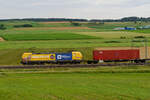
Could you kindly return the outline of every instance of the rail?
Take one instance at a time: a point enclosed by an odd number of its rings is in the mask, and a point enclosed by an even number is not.
[[[10,66],[6,65],[2,65],[1,64],[0,69],[27,69],[42,68],[59,68],[64,67],[77,68],[82,67],[80,68],[93,67],[107,67],[105,66],[109,67],[120,66],[125,66],[140,65],[150,65],[150,63],[119,63],[117,64],[70,64],[66,65],[68,64],[64,65],[66,64],[62,65],[8,65]]]

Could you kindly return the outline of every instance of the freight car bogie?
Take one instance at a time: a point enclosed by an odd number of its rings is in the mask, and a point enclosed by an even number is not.
[[[135,63],[146,63],[146,59],[137,59],[139,60],[134,60]]]
[[[52,64],[80,64],[82,62],[80,61],[30,61],[26,62],[20,62],[24,65],[39,65]]]
[[[100,62],[97,60],[89,60],[88,59],[87,64],[98,64]]]

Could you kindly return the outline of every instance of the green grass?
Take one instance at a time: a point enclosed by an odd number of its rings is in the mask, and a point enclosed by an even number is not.
[[[127,31],[129,32],[125,31],[111,31],[107,32],[77,32],[77,34],[79,34],[93,36],[99,37],[103,39],[120,39],[121,37],[125,37],[125,39],[132,39],[137,36],[143,36],[149,38],[150,36],[150,34],[140,33],[137,31],[138,32],[133,32]]]
[[[112,70],[122,69],[127,70],[134,70],[143,69],[143,68],[142,67],[138,68],[137,67],[131,68],[123,68],[117,67],[119,68],[96,68],[97,72],[94,71],[88,72],[85,70],[94,70],[95,68],[91,68],[69,69],[71,70],[75,70],[74,72],[70,71],[69,70],[68,72],[69,68],[65,68],[63,69],[65,70],[61,72],[62,69],[53,69],[43,70],[39,72],[33,71],[34,72],[29,71],[29,73],[26,73],[27,71],[18,73],[18,70],[16,73],[4,72],[4,71],[0,73],[0,100],[7,100],[11,98],[11,100],[65,100],[149,100],[150,98],[149,91],[150,93],[150,82],[149,77],[150,73],[148,72],[143,73],[137,72],[128,73],[124,71],[125,72],[120,72],[112,73],[111,69]],[[107,73],[101,72],[98,71],[103,70],[108,71]],[[145,69],[149,69],[147,66]],[[53,71],[55,70],[56,72]]]
[[[84,68],[67,68],[37,69],[26,69],[6,70],[0,69],[0,100],[57,100],[150,100],[150,82],[149,78],[150,74],[150,66],[129,66],[127,67],[116,67],[108,68],[110,67]],[[136,27],[144,25],[148,25],[150,23],[136,23],[138,24],[130,23],[114,23],[96,24],[82,23],[82,27],[94,28],[90,30],[85,29],[69,30],[61,30],[43,29],[49,27],[75,27],[67,23],[51,23],[47,24],[34,22],[1,22],[0,24],[4,24],[7,26],[7,30],[0,30],[0,36],[9,41],[0,42],[0,65],[20,65],[21,55],[25,52],[68,52],[74,50],[82,52],[85,60],[92,59],[92,50],[97,47],[116,47],[131,46],[131,39],[136,36],[143,36],[150,37],[150,30],[122,31],[124,32],[113,31],[113,28],[118,27],[123,27],[127,26],[132,27]],[[14,29],[12,25],[20,25],[22,24],[32,24],[34,29],[24,28],[26,29]],[[136,42],[138,43],[134,43],[134,46],[143,46],[143,44]],[[124,40],[119,38],[123,36],[127,37]],[[147,44],[150,46],[150,43]]]
[[[80,51],[84,56],[84,58],[85,60],[92,59],[92,52],[93,48],[57,48],[45,49],[47,48],[43,49],[39,48],[40,49],[34,48],[31,48],[27,49],[1,49],[0,52],[0,56],[1,60],[0,61],[0,65],[20,65],[21,57],[24,52],[30,52],[39,53],[44,52],[42,53],[53,52],[71,52],[72,50],[75,51]]]
[[[145,29],[141,30],[135,30],[130,32],[144,33],[146,34],[150,33],[150,29]]]
[[[7,28],[8,29],[13,29],[14,27],[14,25],[21,25],[26,24],[30,24],[34,27],[38,27],[43,26],[38,23],[29,21],[7,21],[5,22],[0,22],[0,24],[4,24]]]
[[[7,31],[4,31],[6,32],[0,34],[0,37],[2,37],[6,40],[11,41],[32,40],[69,40],[82,39],[80,40],[85,39],[96,39],[98,38],[94,36],[82,35],[72,33],[64,32],[58,32],[46,30],[23,30],[25,31],[20,30],[16,31],[16,30],[13,31],[11,30]]]
[[[26,33],[28,34],[14,34],[16,35],[12,34],[5,34],[0,37],[2,37],[6,40],[11,41],[16,41],[31,40],[79,40],[82,39],[80,40],[85,39],[97,39],[97,37],[84,35],[80,35],[71,33],[56,33],[52,34],[54,33],[49,34],[45,33],[41,34],[32,34]]]
[[[62,49],[64,49],[60,52],[65,52],[66,50],[70,50],[74,49],[83,52],[86,59],[90,59],[92,58],[91,53],[94,48],[105,47],[129,47],[132,45],[131,42],[132,39],[137,36],[144,36],[148,38],[148,46],[150,46],[149,40],[150,34],[148,34],[149,30],[145,30],[127,31],[114,31],[113,29],[114,27],[133,26],[138,26],[147,25],[150,23],[146,23],[138,24],[140,23],[135,24],[130,22],[128,23],[113,23],[97,24],[91,23],[93,24],[86,23],[82,23],[81,27],[88,27],[93,29],[86,29],[66,30],[59,30],[49,29],[49,27],[76,27],[74,26],[73,26],[69,23],[52,23],[44,24],[46,23],[28,22],[17,22],[13,21],[11,22],[0,22],[8,26],[8,30],[0,30],[0,37],[2,37],[6,40],[2,42],[0,42],[0,56],[1,60],[0,61],[0,65],[15,65],[20,63],[20,58],[22,53],[26,52],[31,52],[34,50],[37,52],[44,52],[40,50],[42,50],[46,51],[50,50],[56,51],[56,52]],[[34,28],[13,28],[13,25],[19,25],[21,24],[32,24]],[[135,44],[134,42],[134,46],[141,47],[139,46],[144,46],[141,42],[137,42]],[[126,37],[122,40],[121,37]],[[140,40],[138,39],[135,40],[138,41]]]
[[[48,49],[55,48],[73,48],[90,47],[94,47],[92,48],[99,47],[127,47],[125,46],[130,47],[131,45],[131,39],[88,39],[84,40],[51,40],[45,41],[47,40],[41,41],[36,40],[38,41],[10,41],[0,42],[0,49],[18,49],[25,48],[23,49],[34,48],[38,48],[36,49],[42,48],[40,49],[45,48],[50,48]],[[139,46],[144,46],[143,41],[142,43],[140,42],[136,42],[135,44],[134,42],[134,46],[141,47]],[[110,41],[116,41],[115,43]],[[148,43],[148,46],[150,46],[150,43]],[[139,39],[135,39],[138,41],[139,41]]]

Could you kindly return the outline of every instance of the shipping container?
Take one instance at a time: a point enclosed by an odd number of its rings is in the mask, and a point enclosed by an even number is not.
[[[113,61],[118,60],[116,61],[121,60],[119,61],[124,60],[135,60],[140,59],[140,53],[139,49],[130,49],[126,50],[94,50],[93,53],[93,59],[96,60],[111,61]]]
[[[59,61],[71,61],[72,59],[72,53],[56,53],[56,60]]]

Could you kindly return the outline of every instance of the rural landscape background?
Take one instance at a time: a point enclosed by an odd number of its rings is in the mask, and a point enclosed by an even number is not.
[[[21,55],[25,52],[34,52],[38,53],[45,52],[68,52],[74,50],[80,51],[84,55],[84,59],[88,60],[92,59],[92,51],[95,49],[103,49],[107,48],[112,49],[116,48],[120,49],[133,48],[140,48],[142,52],[142,57],[145,57],[145,42],[148,47],[148,52],[150,55],[150,28],[143,28],[150,25],[150,18],[127,17],[129,18],[125,18],[113,20],[101,20],[71,19],[12,19],[0,20],[0,65],[20,65]],[[0,69],[0,100],[65,100],[150,100],[150,82],[149,78],[150,74],[150,66],[118,66],[114,67],[106,66],[108,67],[84,68],[66,68],[36,69],[17,69],[12,70]],[[124,27],[135,28],[137,30],[123,30]]]
[[[2,29],[0,31],[0,36],[1,40],[0,45],[0,53],[1,51],[0,58],[1,56],[0,64],[3,65],[15,65],[20,64],[20,58],[23,52],[29,52],[68,52],[73,50],[77,50],[82,52],[83,53],[85,58],[83,59],[92,59],[92,50],[96,48],[109,47],[130,47],[128,48],[137,47],[145,47],[145,46],[144,42],[146,37],[147,45],[149,45],[150,29],[125,30],[115,30],[115,28],[122,27],[131,27],[138,28],[143,27],[147,25],[150,25],[149,19],[138,19],[138,17],[130,17],[128,18],[124,18],[121,20],[94,20],[88,21],[85,19],[48,19],[51,20],[45,19],[31,19],[21,20],[17,19],[11,20],[1,20],[0,23],[2,25]],[[143,21],[138,21],[141,20]]]

